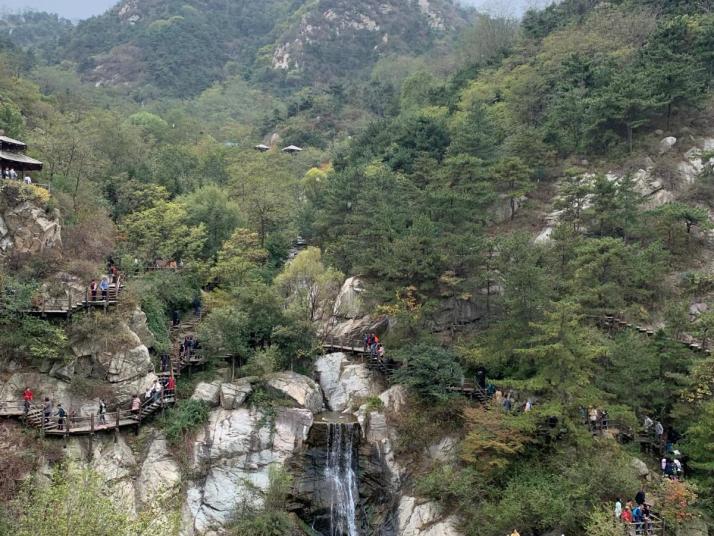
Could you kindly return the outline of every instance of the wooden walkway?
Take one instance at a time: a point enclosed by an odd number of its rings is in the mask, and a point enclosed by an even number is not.
[[[74,301],[70,292],[65,303],[61,303],[57,300],[53,300],[49,305],[44,296],[42,302],[34,307],[22,312],[25,314],[43,317],[71,316],[81,311],[98,308],[105,310],[118,304],[123,285],[120,281],[119,285],[114,284],[110,284],[106,297],[102,297],[102,293],[98,290],[96,296],[91,296],[88,289],[85,290],[85,294],[83,299],[79,301]]]
[[[43,405],[32,404],[26,413],[23,401],[7,402],[0,402],[0,417],[20,419],[27,427],[39,430],[46,436],[57,436],[64,437],[78,435],[93,435],[98,432],[117,431],[123,428],[137,428],[146,420],[168,407],[174,405],[177,399],[176,393],[164,389],[158,399],[151,398],[143,401],[138,415],[128,410],[118,410],[104,414],[103,418],[97,414],[79,417],[66,416],[61,428],[56,414],[57,408],[53,407],[49,418],[45,417]],[[182,355],[179,349],[186,335],[195,333],[200,317],[191,317],[193,319],[171,328],[172,341],[174,352],[170,359],[170,369],[177,378],[185,368],[205,364],[207,359],[192,352],[188,355]],[[171,371],[156,373],[161,380],[171,375]]]

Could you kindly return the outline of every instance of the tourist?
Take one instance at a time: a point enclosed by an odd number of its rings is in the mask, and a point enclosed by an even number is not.
[[[371,346],[371,333],[370,335],[369,333],[365,335],[363,340],[364,344],[364,352],[366,353]]]
[[[384,358],[385,352],[383,345],[379,344],[377,348],[377,357],[381,360]]]
[[[141,402],[139,397],[138,394],[134,394],[132,398],[131,407],[131,413],[137,417],[139,417],[141,405]]]
[[[642,506],[645,502],[645,494],[644,490],[640,489],[637,493],[635,497],[635,501],[637,505]]]
[[[56,414],[55,414],[58,418],[58,430],[63,430],[64,428],[65,419],[67,415],[61,403],[58,403],[57,406],[58,409]]]
[[[524,412],[530,412],[532,408],[532,403],[531,399],[528,399],[525,404],[524,408]]]
[[[665,473],[667,461],[666,457],[663,457],[661,460],[660,464],[661,470],[663,474]]]
[[[199,294],[197,294],[194,298],[192,302],[192,304],[194,311],[194,315],[197,319],[201,317],[201,311],[202,303],[201,298]]]
[[[98,413],[99,417],[99,424],[102,425],[106,425],[106,404],[104,400],[100,398],[99,405]]]
[[[371,356],[375,357],[379,341],[379,339],[376,333],[372,333],[371,339],[370,352]]]
[[[629,505],[624,508],[624,509],[622,513],[621,518],[625,523],[632,523],[633,520],[630,506]]]
[[[493,397],[494,403],[498,405],[502,405],[503,401],[503,394],[501,390],[497,389],[494,394]]]
[[[169,377],[166,387],[166,394],[172,395],[175,394],[176,384],[175,378],[174,377],[172,373]]]
[[[49,398],[50,397],[45,397],[43,408],[44,422],[44,423],[46,427],[49,423],[50,418],[52,411],[52,404]]]
[[[683,476],[683,467],[681,462],[679,459],[675,458],[673,462],[674,466],[675,474],[678,478]]]
[[[27,385],[23,393],[23,402],[24,414],[27,415],[30,409],[33,399],[33,392]]]
[[[10,171],[10,178],[13,179],[17,179],[18,177],[18,175],[14,168],[11,168]]]
[[[664,432],[663,425],[658,420],[655,424],[655,436],[658,443],[661,444]]]
[[[609,418],[607,410],[603,410],[601,411],[600,420],[600,425],[601,429],[606,430],[608,429],[609,422]]]
[[[591,432],[595,432],[597,430],[597,426],[598,412],[596,408],[592,407],[590,407],[588,411],[589,420],[589,424]]]
[[[25,176],[24,179],[24,183],[28,185],[32,184],[32,180],[30,176]]]
[[[117,267],[113,264],[110,269],[110,274],[112,283],[116,284],[118,282],[118,278],[119,274]]]
[[[107,278],[108,277],[103,277],[99,285],[99,289],[101,290],[101,297],[103,301],[106,301],[108,296],[109,282]]]
[[[169,365],[169,358],[168,354],[164,353],[163,353],[161,357],[161,371],[164,372],[168,371]]]
[[[157,378],[154,383],[152,390],[152,400],[154,403],[159,401],[161,397],[161,394],[163,390],[163,387]]]
[[[617,498],[615,504],[615,511],[614,509],[615,519],[619,520],[621,517],[623,509],[622,507],[622,503],[620,499],[621,498]]]
[[[97,293],[98,285],[96,279],[92,279],[89,287],[91,299],[92,303],[97,301]]]
[[[645,535],[646,534],[651,534],[652,527],[651,514],[650,508],[647,504],[643,504],[641,508],[641,516]]]
[[[505,412],[510,412],[512,408],[511,392],[510,394],[509,392],[503,400],[502,405],[502,406]]]
[[[635,528],[636,534],[640,534],[642,525],[642,513],[639,504],[632,509],[632,522],[635,523]]]
[[[643,426],[646,433],[650,432],[654,424],[654,422],[650,417],[646,415],[644,418],[644,422]]]
[[[172,313],[172,322],[174,327],[178,327],[180,323],[180,316],[179,311],[175,310]]]

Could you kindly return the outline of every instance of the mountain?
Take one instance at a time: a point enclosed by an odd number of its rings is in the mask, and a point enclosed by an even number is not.
[[[268,0],[264,2],[228,2],[221,0],[146,0],[125,0],[105,14],[80,23],[60,46],[62,57],[75,61],[83,78],[97,85],[133,88],[146,87],[178,97],[195,95],[215,82],[233,74],[260,81],[297,87],[308,84],[327,83],[369,67],[381,56],[393,53],[417,54],[428,50],[468,20],[468,12],[447,0],[399,0],[352,2],[344,0]]]

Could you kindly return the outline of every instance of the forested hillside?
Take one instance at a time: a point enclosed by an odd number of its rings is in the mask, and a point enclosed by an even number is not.
[[[708,2],[566,0],[516,21],[479,15],[446,2],[255,2],[126,0],[106,14],[71,27],[53,16],[9,17],[1,28],[37,28],[29,39],[6,31],[0,46],[0,127],[45,165],[26,185],[6,179],[0,189],[0,325],[0,444],[9,446],[0,477],[0,533],[54,535],[57,521],[39,514],[67,502],[83,513],[55,516],[77,534],[488,536],[549,534],[619,536],[638,529],[615,514],[616,503],[657,534],[699,536],[714,528],[713,470],[714,360],[709,352],[714,326],[714,116],[714,3]],[[10,411],[27,386],[91,420],[91,435],[75,437]],[[99,400],[116,414],[117,442],[94,427]],[[148,388],[144,402],[157,411],[132,422],[121,415]],[[160,407],[151,386],[170,377],[178,381]],[[88,299],[109,269],[113,298]],[[88,521],[109,518],[106,528]]]

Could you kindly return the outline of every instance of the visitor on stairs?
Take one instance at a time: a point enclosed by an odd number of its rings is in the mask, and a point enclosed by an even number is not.
[[[153,394],[153,384],[147,388],[147,389],[144,396],[144,403],[148,403],[151,399]]]
[[[131,413],[137,417],[139,416],[140,412],[141,405],[141,401],[138,395],[134,394],[132,398],[131,407]]]
[[[176,386],[176,382],[174,377],[172,373],[168,380],[166,387],[166,394],[169,395],[174,395],[175,393]]]
[[[169,367],[169,358],[168,354],[164,353],[163,353],[161,357],[161,371],[163,372],[167,372]]]
[[[23,393],[23,403],[24,413],[26,417],[31,406],[33,399],[33,393],[31,389],[27,386]]]
[[[384,358],[385,352],[383,345],[379,344],[378,343],[377,350],[377,357],[381,360]]]
[[[615,519],[620,519],[623,511],[622,504],[620,498],[617,498],[615,504],[614,515],[615,513]]]
[[[152,391],[152,403],[155,403],[159,401],[161,397],[161,394],[163,390],[163,386],[161,384],[158,379],[154,382],[154,383]]]
[[[57,406],[58,409],[56,414],[55,414],[58,418],[58,430],[64,430],[64,425],[66,416],[66,412],[63,407],[61,403],[58,403]]]
[[[663,425],[658,420],[655,424],[655,436],[658,443],[661,444],[664,432]]]
[[[106,404],[104,400],[100,398],[99,405],[98,413],[99,417],[99,421],[98,421],[100,425],[106,425]]]
[[[103,277],[99,286],[99,287],[101,291],[101,297],[103,301],[106,301],[108,296],[109,282],[107,278],[108,277]]]
[[[112,283],[116,284],[118,283],[119,273],[117,267],[113,264],[110,269],[110,274]]]
[[[89,286],[90,294],[90,300],[93,302],[97,301],[97,295],[98,285],[96,280],[92,279]]]
[[[192,304],[194,311],[194,315],[196,318],[200,318],[201,314],[201,310],[202,304],[200,295],[197,294],[194,298]]]
[[[179,311],[175,310],[172,313],[172,322],[174,327],[178,327],[180,323],[180,316]]]
[[[44,424],[45,426],[49,424],[50,417],[52,413],[52,404],[49,398],[50,397],[45,397],[44,405],[43,406]]]

